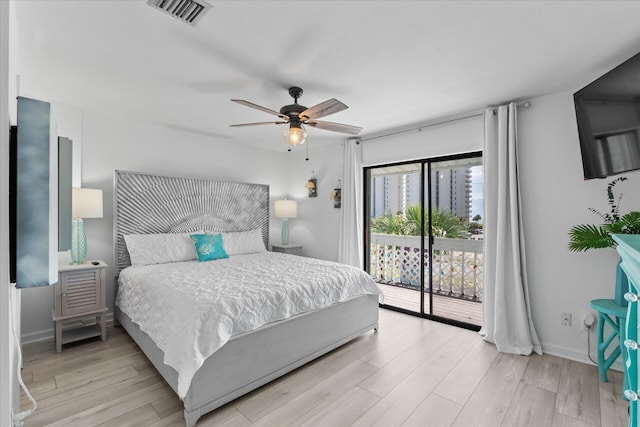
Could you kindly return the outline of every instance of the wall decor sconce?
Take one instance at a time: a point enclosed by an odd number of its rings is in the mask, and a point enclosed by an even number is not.
[[[308,190],[308,197],[317,197],[317,181],[315,177],[314,171],[312,171],[311,178],[309,178],[309,179],[305,185],[305,186]]]
[[[330,192],[330,197],[334,202],[334,208],[341,208],[341,180],[338,180],[338,184],[336,188],[335,187],[331,193]]]
[[[309,192],[309,197],[317,197],[318,195],[318,181],[316,180],[316,176],[314,171],[311,171],[311,177],[304,186],[306,187]]]

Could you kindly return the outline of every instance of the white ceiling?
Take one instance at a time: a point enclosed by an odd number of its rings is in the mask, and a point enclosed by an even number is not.
[[[286,88],[296,85],[305,89],[300,104],[311,106],[335,96],[351,108],[322,119],[361,126],[363,137],[380,131],[474,110],[514,99],[522,100],[557,91],[577,89],[640,50],[640,1],[216,1],[195,28],[148,6],[146,1],[52,0],[16,0],[21,95],[59,101],[107,114],[117,114],[213,136],[217,138],[286,152],[282,125],[230,129],[229,124],[275,120],[274,116],[230,102],[231,98],[244,99],[275,110],[292,102]],[[311,146],[344,140],[347,135],[309,128]]]

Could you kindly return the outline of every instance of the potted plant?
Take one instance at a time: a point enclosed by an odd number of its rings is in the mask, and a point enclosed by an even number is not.
[[[603,221],[602,225],[583,224],[572,227],[569,232],[569,242],[568,247],[570,251],[579,252],[585,251],[590,249],[609,248],[615,248],[616,244],[611,236],[614,234],[640,234],[640,212],[633,211],[621,216],[620,213],[620,206],[622,198],[622,193],[616,198],[613,192],[614,187],[617,183],[628,180],[626,177],[619,177],[608,184],[607,189],[607,196],[609,208],[609,212],[605,213],[593,208],[589,208],[589,210],[599,216]],[[625,306],[626,302],[623,296],[628,288],[628,283],[625,275],[618,262],[616,273],[616,285],[615,300],[618,305]]]

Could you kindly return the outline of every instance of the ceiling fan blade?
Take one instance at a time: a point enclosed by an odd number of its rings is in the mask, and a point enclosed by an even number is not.
[[[339,112],[348,108],[348,106],[341,102],[333,98],[316,105],[309,108],[299,113],[300,117],[305,120],[310,120],[322,117]]]
[[[234,124],[230,125],[230,127],[239,127],[256,126],[261,125],[276,124],[276,125],[289,123],[285,121],[275,121],[273,122],[256,122],[252,123]]]
[[[331,122],[321,121],[312,121],[305,123],[306,125],[320,129],[355,135],[359,134],[362,130],[362,128],[357,126],[350,125]]]
[[[256,109],[260,110],[267,113],[275,115],[285,120],[289,120],[289,117],[277,111],[252,103],[248,101],[236,99],[231,99],[231,101],[250,107]]]

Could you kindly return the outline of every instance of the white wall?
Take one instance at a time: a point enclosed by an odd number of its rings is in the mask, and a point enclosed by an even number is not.
[[[73,142],[72,147],[73,164],[72,177],[72,186],[77,187],[82,187],[82,166],[81,162],[82,158],[82,131],[83,109],[77,106],[61,103],[54,103],[52,106],[52,113],[56,120],[58,136],[68,137]]]
[[[84,110],[81,115],[82,157],[82,187],[102,189],[104,194],[104,218],[85,220],[88,245],[88,259],[101,259],[110,265],[107,271],[107,297],[110,313],[113,309],[114,293],[114,259],[112,225],[113,187],[113,174],[116,169],[162,175],[269,184],[271,200],[287,195],[288,154],[251,148],[201,135],[151,124],[132,121],[122,117],[106,115]],[[51,318],[51,308],[53,304],[53,287],[23,289],[23,312],[22,335],[25,342],[53,337],[53,324]],[[280,232],[279,220],[271,218],[271,241],[279,240]],[[78,114],[66,114],[57,118],[59,128],[66,117],[76,121]],[[37,98],[36,94],[24,95]]]
[[[363,141],[363,166],[370,166],[401,161],[416,160],[448,155],[473,152],[482,150],[484,134],[483,128],[484,124],[482,115],[478,114],[472,117],[429,126],[421,129],[386,137]]]
[[[0,232],[4,237],[8,234],[8,204],[9,136],[6,130],[9,125],[9,40],[9,3],[1,2],[0,8],[0,126],[3,130],[0,134]],[[10,294],[8,258],[9,250],[8,239],[4,238],[0,240],[0,391],[0,425],[11,425],[11,406],[13,390],[11,386],[13,381],[12,368],[13,341],[11,337],[9,312],[10,306]]]
[[[573,91],[553,94],[533,99],[531,108],[519,112],[518,124],[521,189],[526,245],[527,268],[533,320],[542,343],[543,351],[576,360],[586,361],[586,332],[581,331],[584,314],[590,311],[589,300],[600,298],[614,298],[615,267],[618,257],[614,249],[591,250],[584,253],[569,252],[567,248],[568,239],[567,232],[572,226],[584,223],[599,224],[601,219],[587,209],[591,207],[607,212],[606,186],[612,179],[584,181],[572,95]],[[640,209],[640,173],[624,174],[630,179],[614,187],[624,194],[620,212]],[[560,326],[561,312],[570,312],[573,316],[572,327]]]
[[[334,208],[334,204],[329,195],[337,185],[342,173],[342,148],[341,139],[337,138],[335,143],[310,149],[309,154],[309,161],[305,161],[306,155],[306,149],[301,147],[289,153],[289,174],[288,178],[290,196],[298,201],[298,218],[289,220],[290,234],[290,243],[304,244],[303,255],[337,262],[338,254],[339,229],[341,209]],[[308,197],[308,191],[305,186],[313,171],[317,180],[317,197]],[[273,242],[280,241],[278,236]],[[313,144],[313,141],[307,142]]]
[[[9,229],[8,216],[9,208],[8,203],[9,185],[8,181],[9,161],[9,135],[8,130],[11,123],[15,121],[15,83],[16,51],[14,6],[13,2],[0,2],[0,130],[0,198],[0,233],[3,237],[0,241],[0,425],[6,426],[12,425],[12,413],[19,411],[19,397],[17,377],[17,369],[18,365],[17,350],[19,343],[15,342],[12,332],[12,328],[19,330],[19,321],[16,321],[20,308],[20,294],[9,284],[9,244],[8,239]]]

